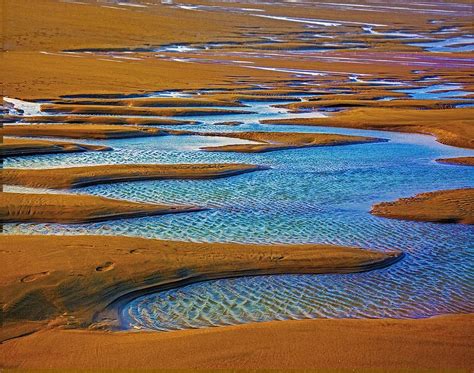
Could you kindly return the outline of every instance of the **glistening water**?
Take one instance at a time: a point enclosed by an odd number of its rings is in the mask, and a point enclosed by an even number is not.
[[[387,138],[389,142],[381,143],[288,150],[258,154],[214,153],[199,151],[200,143],[221,140],[184,136],[172,136],[104,141],[100,143],[112,146],[115,152],[96,152],[11,158],[4,163],[8,167],[53,167],[92,164],[121,163],[186,163],[239,162],[268,165],[271,169],[223,179],[194,181],[190,180],[147,181],[91,186],[74,192],[146,202],[192,204],[209,207],[208,211],[77,225],[42,224],[4,224],[5,233],[50,234],[88,234],[127,235],[187,241],[279,243],[326,243],[358,246],[380,250],[400,249],[406,253],[405,258],[391,267],[366,273],[335,275],[296,275],[251,277],[203,282],[172,290],[143,296],[132,301],[121,310],[124,327],[165,330],[202,327],[278,319],[330,317],[373,317],[416,318],[448,313],[474,312],[474,228],[468,225],[423,223],[386,219],[373,216],[369,213],[371,204],[426,191],[474,186],[474,169],[467,167],[437,164],[435,158],[468,155],[474,152],[438,144],[432,137],[409,134],[314,127],[261,125],[254,121],[246,121],[243,114],[240,119],[247,124],[235,127],[206,124],[196,125],[193,129],[237,131],[255,130],[344,133]]]

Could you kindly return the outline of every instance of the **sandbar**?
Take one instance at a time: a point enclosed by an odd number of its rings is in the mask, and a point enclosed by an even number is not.
[[[56,189],[75,188],[106,183],[126,182],[144,180],[189,179],[207,179],[227,177],[249,172],[266,169],[265,167],[246,164],[112,164],[108,165],[60,168],[44,169],[5,169],[1,170],[3,184],[18,185],[31,187]]]
[[[1,300],[4,305],[4,325],[49,320],[74,328],[83,327],[104,328],[118,325],[116,304],[146,292],[175,287],[204,280],[252,275],[304,273],[308,274],[329,273],[348,273],[361,272],[386,267],[401,259],[403,254],[398,251],[381,252],[351,247],[309,244],[295,245],[269,245],[218,243],[199,243],[164,241],[130,237],[107,236],[1,235],[0,242],[2,249],[0,253],[3,269],[0,274]]]
[[[437,162],[447,164],[457,165],[470,166],[474,166],[474,157],[456,157],[454,158],[442,158],[436,159]]]
[[[80,144],[56,141],[21,139],[3,137],[3,141],[0,145],[0,157],[6,157],[21,156],[45,154],[78,152],[93,151],[105,151],[112,150],[110,147],[98,145]]]
[[[27,222],[46,223],[85,223],[127,218],[139,217],[174,213],[200,211],[202,208],[190,206],[166,205],[133,202],[88,195],[13,193],[0,192],[0,223],[23,223]]]
[[[318,126],[339,127],[406,132],[427,134],[435,136],[439,142],[449,145],[474,149],[474,109],[470,108],[427,110],[386,108],[358,108],[337,113],[333,116],[322,118],[304,118],[273,120],[263,120],[261,123],[279,125],[297,125]]]
[[[242,144],[207,147],[200,148],[201,150],[217,152],[262,153],[272,151],[298,148],[327,146],[348,145],[368,143],[381,142],[386,140],[369,137],[355,136],[332,134],[308,133],[274,132],[232,132],[230,133],[204,133],[201,135],[227,137],[236,138],[258,142],[255,144]]]
[[[153,128],[134,126],[108,125],[94,124],[33,124],[31,125],[12,125],[4,126],[0,131],[1,135],[40,137],[60,137],[78,139],[113,139],[139,137],[154,136],[159,136],[167,133],[157,128]]]
[[[445,190],[418,194],[413,197],[405,198],[401,198],[393,202],[384,202],[377,204],[372,207],[371,213],[375,215],[387,218],[420,221],[442,223],[451,223],[474,224],[474,188],[469,188],[465,189]]]

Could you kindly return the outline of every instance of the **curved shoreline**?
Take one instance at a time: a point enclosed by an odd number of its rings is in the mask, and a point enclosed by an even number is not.
[[[117,305],[145,292],[179,286],[198,281],[248,275],[346,273],[352,273],[381,268],[392,264],[404,257],[401,251],[384,252],[329,245],[260,245],[221,243],[199,243],[164,241],[130,237],[102,236],[53,236],[35,235],[29,236],[5,235],[0,237],[0,242],[3,249],[0,256],[5,265],[1,274],[5,324],[24,326],[29,322],[53,320],[71,328],[113,328],[118,326]]]
[[[209,281],[254,276],[282,275],[297,274],[317,274],[336,273],[341,274],[366,272],[385,268],[390,266],[403,259],[405,254],[402,251],[379,262],[368,265],[363,265],[356,268],[355,267],[339,268],[335,270],[329,268],[317,273],[300,268],[295,271],[269,271],[241,270],[234,273],[219,274],[204,276],[194,276],[154,286],[146,287],[134,290],[120,296],[109,304],[100,312],[94,315],[93,322],[99,324],[104,320],[117,320],[118,323],[108,324],[108,328],[123,330],[130,330],[123,324],[123,319],[121,315],[124,307],[130,302],[139,297],[157,292],[173,289],[177,289],[186,286]],[[311,246],[309,243],[305,245]]]

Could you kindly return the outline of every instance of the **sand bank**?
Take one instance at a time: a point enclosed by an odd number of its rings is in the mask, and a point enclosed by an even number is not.
[[[34,140],[26,139],[5,138],[4,136],[2,143],[0,145],[0,157],[34,155],[45,154],[79,152],[92,151],[103,151],[112,150],[110,147],[97,145],[80,144],[57,141]]]
[[[94,115],[124,115],[131,116],[135,115],[140,116],[162,116],[166,117],[181,116],[197,116],[220,115],[243,114],[250,114],[250,111],[213,108],[184,108],[186,107],[170,108],[142,107],[126,106],[85,105],[67,105],[45,104],[41,106],[42,111],[49,113],[81,114]]]
[[[436,160],[437,162],[446,164],[459,165],[470,166],[474,166],[474,157],[457,157],[455,158],[441,158]]]
[[[449,145],[467,148],[474,148],[474,109],[468,108],[444,110],[431,110],[366,108],[359,108],[341,112],[329,117],[321,118],[305,118],[274,120],[265,120],[261,123],[271,124],[339,127],[406,132],[427,134],[435,136],[439,142]]]
[[[398,99],[387,101],[378,101],[358,99],[345,99],[329,100],[325,98],[324,99],[304,102],[300,102],[278,106],[290,109],[292,111],[297,112],[309,109],[336,108],[366,107],[373,108],[391,108],[414,109],[450,109],[463,102],[459,100],[420,100]]]
[[[34,124],[30,125],[11,125],[5,126],[0,130],[0,134],[4,135],[17,136],[42,137],[58,137],[78,139],[111,139],[154,136],[159,136],[165,134],[166,132],[156,128],[141,127],[135,126],[107,125],[95,124]]]
[[[89,195],[42,194],[5,193],[0,192],[0,223],[15,222],[64,223],[83,223],[156,215],[185,212],[199,211],[202,209],[197,207],[165,205],[129,202],[129,201],[111,199]]]
[[[106,165],[62,168],[44,169],[5,169],[1,170],[3,184],[18,185],[31,187],[56,189],[75,188],[106,183],[111,183],[144,180],[189,179],[208,179],[232,176],[244,173],[265,169],[264,167],[244,164],[129,164],[117,164],[113,165]]]
[[[184,97],[176,98],[154,97],[152,98],[137,98],[115,99],[87,99],[83,98],[73,99],[61,99],[53,100],[53,104],[58,105],[82,105],[95,106],[99,105],[114,106],[143,107],[147,108],[174,107],[188,108],[199,107],[213,107],[218,106],[240,107],[245,106],[234,100],[218,100],[210,98],[190,98]]]
[[[4,325],[21,323],[23,331],[27,322],[56,319],[56,323],[66,324],[72,327],[88,326],[95,321],[94,327],[117,324],[115,306],[97,316],[112,302],[137,295],[146,290],[157,290],[179,286],[198,281],[247,275],[297,273],[348,273],[366,271],[388,266],[401,258],[402,254],[397,251],[385,253],[355,248],[325,245],[268,245],[176,242],[127,237],[101,236],[16,236],[2,235],[0,239],[1,248],[0,258],[4,265],[0,274],[1,300],[4,305]]]
[[[386,140],[368,137],[331,134],[297,133],[283,132],[233,132],[231,133],[206,133],[203,135],[212,136],[216,136],[236,138],[258,142],[258,144],[245,144],[229,145],[210,147],[203,147],[202,150],[218,152],[230,152],[253,153],[259,153],[280,150],[309,147],[345,145],[379,142]]]
[[[46,330],[21,338],[9,341],[1,345],[0,366],[14,368],[47,368],[116,369],[133,368],[244,369],[339,369],[351,371],[355,369],[366,369],[370,371],[398,371],[407,369],[411,371],[471,371],[474,367],[474,360],[472,352],[472,335],[474,331],[474,315],[452,315],[419,320],[333,319],[279,321],[204,329],[167,332],[133,332],[107,333],[96,331]]]
[[[445,190],[419,194],[412,197],[399,199],[393,202],[385,202],[374,205],[371,212],[375,215],[395,219],[422,221],[442,223],[453,223],[474,224],[474,188],[467,189]]]
[[[76,124],[80,123],[91,124],[106,124],[129,125],[191,125],[198,123],[193,121],[170,119],[171,118],[151,118],[131,117],[109,116],[70,115],[54,115],[50,116],[46,115],[41,116],[21,117],[17,119],[27,123],[59,123]]]

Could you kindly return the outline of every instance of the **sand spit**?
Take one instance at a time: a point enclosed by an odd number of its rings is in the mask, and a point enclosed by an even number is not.
[[[4,265],[1,274],[1,300],[4,305],[4,326],[15,325],[25,328],[25,323],[51,320],[74,328],[92,326],[96,328],[117,325],[117,305],[145,292],[180,286],[199,281],[248,275],[303,273],[351,273],[371,270],[387,266],[402,258],[402,254],[397,251],[386,253],[356,248],[327,245],[271,245],[174,242],[128,237],[100,236],[22,236],[2,235],[0,239],[2,249],[0,257]],[[39,273],[48,273],[43,276],[38,276],[32,281],[21,281]]]
[[[135,126],[108,125],[92,124],[35,124],[33,125],[13,125],[5,126],[0,130],[0,134],[4,135],[17,136],[42,137],[58,137],[78,139],[114,139],[153,136],[160,136],[168,133],[156,128],[151,128]]]
[[[443,110],[427,110],[386,108],[359,108],[341,112],[329,117],[321,118],[305,118],[274,120],[265,120],[261,123],[280,125],[298,125],[317,126],[340,127],[418,133],[434,135],[440,143],[454,146],[474,149],[474,109],[470,108]]]
[[[118,99],[63,99],[53,100],[53,105],[82,105],[95,106],[99,105],[112,106],[142,107],[146,108],[175,107],[185,108],[202,107],[212,107],[219,106],[240,107],[245,106],[233,100],[217,100],[210,98],[203,99],[201,98],[188,98],[184,97],[176,98],[156,97],[158,98],[140,98]]]
[[[441,223],[451,223],[474,224],[474,187],[467,189],[445,190],[419,194],[409,198],[402,198],[392,202],[385,202],[374,205],[372,209],[371,213],[378,216],[395,219],[422,221]]]
[[[308,147],[346,145],[378,142],[386,140],[368,137],[331,134],[297,133],[281,132],[233,132],[231,133],[205,133],[205,135],[212,136],[218,136],[236,138],[258,142],[260,144],[248,144],[228,145],[212,147],[204,147],[200,149],[207,151],[220,152],[262,153],[272,151]]]
[[[436,160],[437,162],[446,164],[457,165],[470,166],[474,166],[474,157],[458,157],[456,158],[441,158]]]
[[[463,101],[457,100],[405,100],[401,99],[399,100],[383,101],[361,100],[357,99],[347,99],[329,100],[325,99],[314,101],[301,102],[278,106],[290,109],[292,111],[297,112],[309,109],[336,108],[364,107],[379,108],[391,108],[414,109],[450,109],[455,107],[455,106],[463,103]]]
[[[46,115],[42,116],[20,117],[21,121],[27,123],[59,123],[76,124],[80,123],[89,124],[104,124],[127,125],[139,125],[137,126],[146,125],[193,125],[198,123],[195,121],[180,120],[165,118],[149,118],[131,117],[109,116],[70,115],[57,115],[49,116]]]
[[[245,164],[131,164],[108,165],[77,167],[45,169],[2,169],[2,184],[18,185],[31,187],[59,189],[75,188],[106,183],[126,182],[144,180],[189,179],[207,179],[227,177],[249,172],[266,169],[265,167]]]
[[[104,146],[72,143],[56,141],[21,139],[8,138],[4,137],[2,142],[0,145],[0,157],[36,155],[41,154],[66,153],[74,152],[97,151],[105,151],[112,150],[110,147]]]
[[[81,114],[94,115],[126,115],[149,116],[162,116],[166,117],[181,116],[196,116],[219,115],[245,114],[249,114],[253,113],[249,111],[212,108],[167,108],[145,107],[123,106],[89,105],[67,105],[45,104],[41,106],[43,112],[50,113]]]
[[[80,367],[84,369],[145,369],[149,368],[174,369],[180,368],[195,369],[330,369],[362,369],[386,371],[398,370],[421,371],[428,370],[470,371],[474,366],[472,351],[472,335],[474,331],[474,316],[469,315],[454,315],[415,320],[375,319],[332,319],[279,321],[204,329],[176,331],[168,333],[155,332],[139,333],[134,332],[108,333],[97,331],[47,330],[7,342],[0,346],[0,365],[9,368],[49,368],[64,369]]]
[[[118,200],[88,195],[44,194],[29,194],[0,192],[0,223],[21,223],[26,222],[49,223],[62,223],[67,224],[95,222],[126,218],[130,218],[174,213],[199,211],[203,208],[190,206],[164,205],[144,203],[138,203],[122,200]]]

